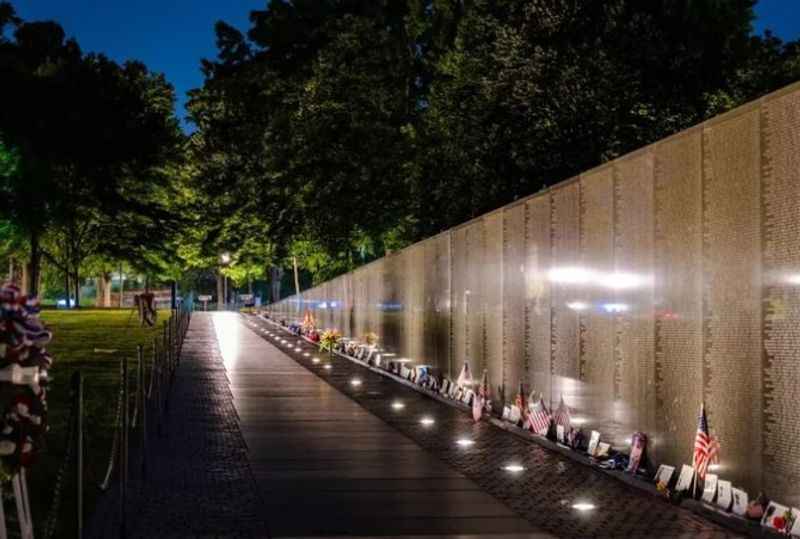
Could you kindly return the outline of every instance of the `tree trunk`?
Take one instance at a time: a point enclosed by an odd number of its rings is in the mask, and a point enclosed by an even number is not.
[[[79,278],[79,273],[77,270],[73,272],[73,278],[75,290],[75,299],[74,304],[76,309],[80,307],[80,292],[81,284]]]
[[[65,269],[64,276],[65,292],[66,306],[69,310],[70,306],[71,308],[70,303],[71,295],[70,280],[69,271]]]
[[[40,268],[41,256],[38,231],[32,231],[30,237],[30,257],[28,273],[28,281],[25,288],[28,296],[38,296],[40,279]]]
[[[119,296],[119,307],[122,308],[124,307],[124,282],[123,269],[120,263],[119,270],[120,287]]]
[[[22,263],[22,269],[20,281],[20,288],[23,293],[27,293],[29,287],[30,275],[29,277],[30,269],[30,263]]]
[[[273,267],[270,271],[271,275],[272,293],[271,299],[273,303],[278,302],[281,298],[281,280],[283,272],[280,267]]]
[[[107,308],[111,306],[111,285],[110,274],[107,272],[101,272],[100,276],[96,278],[96,295],[95,306],[100,307]]]

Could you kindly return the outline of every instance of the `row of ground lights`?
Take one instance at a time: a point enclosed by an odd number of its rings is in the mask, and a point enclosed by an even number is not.
[[[593,503],[581,501],[572,504],[572,508],[578,511],[583,512],[593,511],[596,507]],[[525,467],[519,464],[511,463],[501,468],[510,474],[517,475],[526,471]],[[462,449],[467,449],[471,447],[475,444],[474,440],[467,438],[458,438],[455,443]],[[435,423],[434,417],[424,416],[418,421],[422,426],[427,428],[432,427]],[[391,408],[396,411],[405,410],[405,404],[401,401],[392,401]],[[355,387],[359,387],[363,384],[360,378],[353,378],[350,382],[351,386]],[[291,345],[286,339],[279,339],[282,344],[287,344],[291,349]],[[312,362],[317,365],[321,360],[317,357],[313,357]],[[329,370],[333,367],[327,363],[324,367]],[[295,351],[301,351],[300,346],[294,346]],[[273,333],[267,332],[268,335],[278,339]],[[307,352],[302,355],[308,357],[311,355]],[[302,341],[297,341],[297,345],[302,344]]]

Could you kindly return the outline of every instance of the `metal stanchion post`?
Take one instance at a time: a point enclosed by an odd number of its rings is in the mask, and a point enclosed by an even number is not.
[[[76,454],[76,510],[77,514],[76,529],[77,538],[81,539],[83,531],[83,463],[83,384],[82,373],[79,371],[73,375],[73,386],[75,393],[75,397]]]
[[[120,535],[122,539],[126,538],[126,519],[127,515],[126,506],[128,475],[128,439],[129,417],[128,370],[128,361],[127,356],[124,356],[122,366],[122,376],[123,398],[122,415],[120,461],[121,459],[120,472],[120,511],[121,515],[120,528]]]
[[[147,411],[147,405],[145,385],[145,369],[143,348],[140,344],[138,347],[139,369],[138,392],[139,408],[140,412],[141,458],[142,463],[141,470],[142,478],[146,477],[147,441],[147,425],[146,421]]]

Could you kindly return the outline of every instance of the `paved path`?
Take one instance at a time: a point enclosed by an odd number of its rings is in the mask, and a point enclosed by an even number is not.
[[[186,538],[190,537],[415,536],[501,537],[507,539],[553,535],[567,537],[724,537],[727,533],[691,513],[634,490],[613,479],[483,422],[474,424],[467,414],[341,358],[313,364],[314,348],[303,343],[300,350],[278,349],[266,332],[281,332],[261,319],[229,313],[195,313],[186,339],[164,436],[156,446],[147,483],[137,484],[132,499],[129,537]],[[107,500],[89,536],[116,537],[114,503]],[[597,504],[597,510],[581,514],[570,507],[579,500]],[[528,468],[521,474],[506,473],[501,467],[513,462]],[[476,442],[470,448],[459,447],[453,442],[463,436]],[[419,424],[424,415],[434,419],[432,426]],[[402,410],[390,406],[402,401]]]
[[[530,525],[467,478],[309,371],[245,326],[239,316],[219,313],[214,320],[243,435],[248,447],[251,466],[261,493],[271,532],[276,536],[319,535],[411,535],[533,532]]]

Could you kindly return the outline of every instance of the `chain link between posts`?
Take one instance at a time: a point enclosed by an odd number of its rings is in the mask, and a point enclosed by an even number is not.
[[[155,422],[160,433],[163,416],[167,411],[166,403],[161,401],[166,398],[173,382],[183,342],[191,316],[188,311],[176,310],[165,325],[163,344],[159,347],[155,338],[153,344],[152,359],[149,371],[150,379],[145,383],[147,371],[143,355],[136,371],[135,382],[136,391],[132,413],[129,417],[128,432],[134,431],[136,428],[150,430],[145,421],[145,416],[151,408],[155,415]],[[69,472],[73,471],[76,458],[76,440],[80,435],[84,441],[90,437],[88,432],[78,432],[77,424],[79,403],[77,399],[73,397],[69,412],[65,454],[57,473],[53,491],[53,497],[43,529],[43,538],[49,539],[53,537],[58,527],[58,521]],[[118,465],[126,469],[126,463],[118,463],[122,447],[123,437],[123,414],[127,408],[124,401],[126,377],[123,371],[123,362],[120,361],[120,377],[115,417],[113,424],[113,439],[103,481],[97,485],[101,492],[108,492]],[[122,490],[126,488],[127,476],[121,484]],[[148,432],[141,432],[143,439],[148,436]],[[146,449],[141,457],[146,460]],[[122,527],[124,527],[124,510]],[[124,454],[127,459],[127,450]]]

